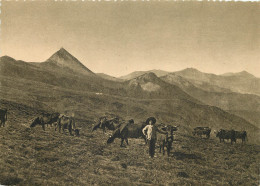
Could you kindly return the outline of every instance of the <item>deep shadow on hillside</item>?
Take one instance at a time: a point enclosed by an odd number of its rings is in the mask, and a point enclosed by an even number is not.
[[[156,185],[160,184],[181,185],[258,185],[258,167],[257,163],[259,155],[259,146],[250,144],[243,145],[239,143],[232,145],[228,143],[223,144],[213,137],[208,140],[195,137],[183,133],[181,126],[179,131],[175,133],[175,138],[173,146],[173,150],[169,158],[160,154],[156,153],[157,157],[152,160],[148,158],[147,149],[142,139],[132,139],[129,141],[130,145],[125,148],[119,148],[120,140],[116,140],[114,144],[108,145],[105,143],[109,134],[103,135],[102,131],[90,132],[91,124],[95,121],[80,120],[76,118],[77,124],[81,131],[81,137],[74,137],[67,134],[59,134],[49,127],[44,133],[40,126],[32,129],[28,128],[32,118],[42,111],[18,104],[1,100],[1,105],[9,109],[8,121],[5,128],[0,128],[0,184],[15,185],[89,185],[93,184],[104,185]]]

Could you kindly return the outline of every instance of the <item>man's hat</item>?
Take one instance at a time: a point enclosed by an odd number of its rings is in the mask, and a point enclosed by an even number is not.
[[[146,125],[147,123],[148,125],[151,120],[153,125],[154,124],[156,123],[156,119],[154,117],[149,117],[146,121]]]

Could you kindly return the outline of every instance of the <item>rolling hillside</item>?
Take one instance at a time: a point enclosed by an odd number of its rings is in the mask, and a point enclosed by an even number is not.
[[[0,58],[0,106],[8,110],[8,120],[5,127],[0,127],[0,184],[9,185],[146,185],[258,185],[258,167],[256,163],[259,156],[259,128],[242,118],[214,106],[207,105],[185,92],[185,86],[194,88],[194,85],[186,82],[180,77],[181,85],[167,82],[151,72],[123,82],[113,81],[101,77],[81,65],[68,60],[58,51],[58,62],[54,60],[41,63],[28,63],[5,56]],[[160,155],[156,147],[156,157],[152,160],[148,158],[147,147],[142,139],[129,139],[129,146],[120,149],[120,140],[116,139],[113,144],[107,145],[106,141],[111,132],[104,133],[99,130],[92,133],[91,129],[100,116],[119,116],[125,120],[134,119],[135,123],[143,122],[150,116],[156,117],[158,123],[173,125],[180,125],[178,131],[174,133],[173,149],[169,157]],[[55,131],[53,127],[47,127],[44,132],[39,125],[33,129],[29,127],[32,121],[42,112],[58,112],[70,115],[75,115],[76,126],[80,129],[80,137],[71,136]],[[222,128],[227,129],[244,130],[248,131],[248,140],[247,144],[242,145],[240,141],[232,145],[228,143],[220,143],[212,131],[210,140],[192,136],[192,129],[197,126],[209,126],[213,131]],[[74,57],[69,57],[74,61]]]
[[[1,106],[9,109],[9,119],[5,128],[1,128],[0,133],[1,140],[0,145],[0,184],[7,185],[106,185],[258,185],[258,168],[259,146],[250,144],[242,145],[238,142],[237,144],[221,143],[213,137],[208,140],[188,135],[184,133],[184,126],[180,126],[178,131],[174,133],[174,137],[173,148],[169,157],[163,155],[159,153],[159,147],[156,148],[156,157],[152,160],[148,158],[148,148],[144,144],[143,139],[129,139],[129,145],[124,148],[119,148],[120,140],[117,138],[113,144],[107,146],[106,141],[110,133],[103,134],[102,130],[91,133],[92,122],[84,119],[76,118],[76,124],[80,129],[81,134],[79,137],[69,136],[67,132],[64,134],[56,132],[53,127],[48,127],[45,132],[39,127],[30,129],[28,126],[37,115],[43,111],[13,102],[0,100]],[[85,117],[90,115],[89,111]]]
[[[139,121],[143,121],[148,117],[152,115],[158,118],[158,122],[169,123],[178,123],[183,125],[184,131],[188,132],[194,127],[200,125],[206,125],[216,129],[222,128],[242,130],[247,129],[249,132],[250,141],[256,141],[255,137],[258,133],[258,129],[248,122],[241,118],[217,108],[213,106],[208,106],[192,97],[177,86],[168,83],[160,79],[153,73],[148,73],[131,80],[123,82],[118,82],[106,80],[95,74],[93,75],[89,69],[83,67],[89,75],[78,73],[70,73],[75,70],[75,66],[81,67],[81,64],[75,65],[74,61],[70,69],[70,61],[66,65],[66,69],[52,61],[52,66],[51,70],[46,67],[46,62],[34,64],[21,61],[17,61],[9,57],[3,57],[0,59],[1,75],[1,99],[23,104],[40,109],[51,110],[74,113],[78,117],[82,119],[86,119],[93,122],[95,118],[107,114],[115,114],[127,118],[133,118]],[[53,55],[63,53],[69,53],[63,49]],[[66,56],[63,61],[60,56],[58,60],[65,62]],[[101,95],[96,93],[102,93]]]
[[[251,122],[260,129],[260,122],[259,117],[254,116],[255,113],[260,111],[260,97],[256,95],[248,94],[244,94],[233,92],[217,92],[207,91],[197,87],[192,83],[188,80],[174,73],[170,73],[165,76],[164,76],[160,78],[167,82],[178,86],[187,93],[193,97],[208,105],[216,106],[232,113],[234,113],[242,117]],[[250,119],[253,118],[255,119]]]

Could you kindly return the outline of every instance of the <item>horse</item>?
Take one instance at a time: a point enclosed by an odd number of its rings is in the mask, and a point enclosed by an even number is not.
[[[43,130],[45,130],[45,125],[49,126],[48,125],[48,124],[52,125],[54,123],[58,121],[60,114],[58,113],[54,113],[50,114],[48,113],[44,113],[42,114],[33,120],[33,121],[30,126],[31,127],[35,127],[37,125],[41,125]]]
[[[147,125],[144,123],[140,124],[133,124],[129,125],[126,127],[120,132],[120,130],[119,128],[114,131],[112,135],[108,138],[107,143],[108,144],[113,143],[116,138],[120,138],[121,139],[121,143],[120,147],[124,146],[123,145],[124,140],[128,146],[129,145],[128,140],[128,138],[138,138],[142,137],[146,142],[146,139],[142,132],[142,129]]]
[[[109,130],[114,130],[118,127],[119,123],[119,119],[118,117],[112,118],[114,119],[109,120],[105,117],[101,117],[99,120],[99,122],[95,125],[93,126],[92,131],[93,133],[93,131],[98,129],[99,128],[103,129],[103,133],[107,132],[106,131],[106,127]]]
[[[77,130],[75,125],[75,121],[73,117],[63,116],[65,115],[61,116],[58,120],[58,123],[56,128],[55,129],[56,132],[58,126],[59,130],[60,133],[61,131],[61,127],[63,131],[63,133],[65,133],[65,129],[69,129],[68,130],[70,134],[71,135],[72,135],[72,131],[76,131]],[[76,133],[76,135],[78,134],[79,136],[79,129]]]

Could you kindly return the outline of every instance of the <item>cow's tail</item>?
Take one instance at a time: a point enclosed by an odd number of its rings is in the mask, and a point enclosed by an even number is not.
[[[72,129],[75,130],[76,129],[75,120],[74,118],[71,119]]]
[[[247,133],[245,131],[245,140],[248,141]]]

